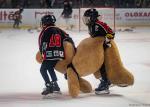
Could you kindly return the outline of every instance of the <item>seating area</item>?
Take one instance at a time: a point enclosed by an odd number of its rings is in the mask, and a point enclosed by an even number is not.
[[[68,0],[72,2],[72,6],[73,8],[88,7],[108,7],[125,8],[150,8],[150,0]],[[26,8],[63,8],[63,4],[64,0],[0,0],[0,8],[17,8],[21,7]]]

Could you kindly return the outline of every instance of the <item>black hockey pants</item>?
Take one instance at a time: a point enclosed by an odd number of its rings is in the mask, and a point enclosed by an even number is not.
[[[56,66],[57,61],[53,60],[44,60],[41,66],[40,71],[41,74],[45,82],[45,84],[50,83],[50,80],[48,74],[49,73],[51,77],[52,81],[57,81],[57,77],[55,71],[54,70],[55,64]]]

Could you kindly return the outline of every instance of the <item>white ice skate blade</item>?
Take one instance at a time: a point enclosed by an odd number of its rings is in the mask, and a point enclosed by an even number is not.
[[[108,90],[104,90],[102,91],[95,91],[95,94],[98,95],[109,94],[111,92]]]
[[[54,91],[53,94],[62,94],[62,92],[60,91]]]
[[[109,86],[109,87],[113,87],[117,85],[112,84],[110,85]]]
[[[123,87],[127,87],[129,85],[127,84],[119,84],[116,86]]]
[[[49,99],[58,97],[63,94],[60,92],[54,92],[47,95],[45,95],[44,94],[43,99]]]

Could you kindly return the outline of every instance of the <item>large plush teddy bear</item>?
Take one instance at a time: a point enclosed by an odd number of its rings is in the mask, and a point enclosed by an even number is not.
[[[94,74],[96,78],[100,78],[100,72],[98,71],[99,69],[102,65],[105,59],[105,64],[107,72],[108,78],[111,82],[113,84],[120,86],[126,86],[133,85],[134,81],[134,78],[132,74],[126,69],[125,68],[122,63],[121,60],[118,49],[113,39],[111,42],[112,46],[104,51],[103,47],[104,39],[105,41],[104,37],[96,37],[94,38],[87,38],[81,41],[81,42],[77,47],[76,52],[71,43],[66,42],[64,46],[65,51],[66,55],[65,59],[61,61],[59,61],[55,67],[55,69],[64,74],[65,73],[67,73],[68,82],[69,92],[72,97],[77,97],[80,91],[85,92],[91,92],[92,90],[91,84],[89,82],[82,78],[80,77],[86,76],[92,74]],[[36,56],[37,61],[41,63],[42,62],[42,58],[39,52],[38,52]],[[68,65],[68,69],[67,67]]]

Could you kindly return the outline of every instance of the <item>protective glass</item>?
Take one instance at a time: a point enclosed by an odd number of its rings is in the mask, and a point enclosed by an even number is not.
[[[84,16],[82,18],[84,24],[87,25],[90,23],[90,17]]]

